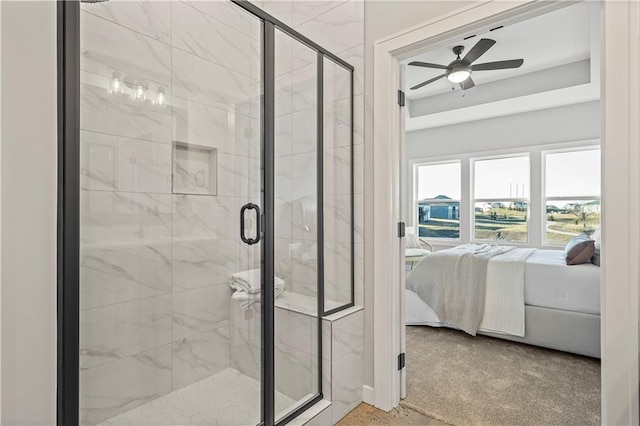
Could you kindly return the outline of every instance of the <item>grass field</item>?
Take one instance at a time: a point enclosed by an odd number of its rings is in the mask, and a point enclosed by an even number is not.
[[[528,242],[528,229],[526,212],[517,211],[504,208],[496,208],[489,211],[475,213],[475,240],[488,240],[522,242]],[[595,214],[589,217],[585,223],[572,213],[555,213],[547,215],[546,228],[547,243],[552,244],[564,245],[575,236],[585,232],[592,233],[600,225],[600,214]],[[428,223],[419,225],[419,235],[428,238],[460,238],[460,225],[459,220],[431,219]]]

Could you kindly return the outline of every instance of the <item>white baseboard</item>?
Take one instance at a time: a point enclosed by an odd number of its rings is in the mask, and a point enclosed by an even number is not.
[[[374,388],[364,385],[363,386],[363,393],[362,391],[363,398],[363,402],[372,405],[374,404],[375,395]]]

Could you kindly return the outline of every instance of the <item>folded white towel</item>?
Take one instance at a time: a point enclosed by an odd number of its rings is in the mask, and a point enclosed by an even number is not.
[[[261,269],[253,269],[232,274],[230,285],[233,289],[245,291],[247,293],[259,293],[261,289]],[[280,288],[284,289],[285,285],[284,281],[275,275],[274,280],[274,288],[278,289]]]
[[[239,307],[242,309],[247,309],[251,307],[255,303],[260,303],[261,299],[261,293],[248,293],[242,290],[237,290],[232,294],[232,298],[239,301]],[[284,287],[275,289],[274,297],[276,298],[285,291]]]

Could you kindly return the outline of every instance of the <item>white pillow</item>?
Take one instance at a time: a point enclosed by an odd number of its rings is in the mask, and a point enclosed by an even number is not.
[[[601,234],[600,225],[593,234],[591,238],[595,241],[595,248],[598,253],[600,251],[601,239]]]

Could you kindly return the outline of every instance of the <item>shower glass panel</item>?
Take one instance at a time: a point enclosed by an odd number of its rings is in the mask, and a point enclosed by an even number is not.
[[[323,122],[324,212],[325,221],[324,226],[324,306],[325,314],[353,305],[353,173],[353,123],[352,71],[325,57],[324,61],[323,92],[324,112]]]
[[[275,196],[275,276],[284,280],[287,292],[275,298],[275,391],[283,397],[275,403],[276,420],[281,419],[319,394],[318,367],[318,337],[319,329],[318,300],[318,156],[317,123],[318,110],[317,99],[318,88],[317,55],[315,51],[276,28],[275,35]]]
[[[262,337],[260,295],[249,292],[262,287],[260,230],[262,102],[262,20],[229,2],[110,2],[82,4],[80,15],[81,107],[80,152],[81,174],[80,217],[80,425],[146,424],[258,424],[263,420],[261,407]],[[299,396],[282,393],[275,398],[286,408]],[[229,286],[231,276],[242,272],[235,293]]]

